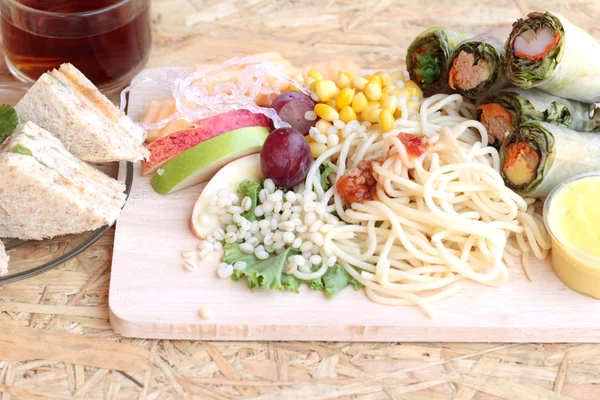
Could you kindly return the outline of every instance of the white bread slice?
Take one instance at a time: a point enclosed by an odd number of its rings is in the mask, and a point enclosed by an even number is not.
[[[8,270],[9,257],[6,252],[5,249],[3,242],[0,239],[0,276],[7,274]]]
[[[93,230],[114,222],[118,216],[125,201],[125,185],[121,182],[109,177],[91,166],[77,159],[64,148],[58,139],[31,122],[18,127],[14,134],[6,140],[0,149],[0,237],[34,240]]]
[[[114,106],[83,74],[70,64],[63,64],[59,70],[50,71],[42,75],[23,98],[15,107],[21,122],[31,121],[55,135],[73,155],[84,161],[95,163],[122,161],[136,162],[149,157],[149,152],[142,146],[147,134],[145,130]]]

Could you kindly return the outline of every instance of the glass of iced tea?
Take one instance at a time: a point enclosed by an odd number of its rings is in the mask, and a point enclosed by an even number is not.
[[[121,88],[143,68],[147,61],[151,46],[151,31],[150,0],[0,0],[2,42],[4,49],[6,63],[12,74],[22,81],[33,82],[46,71],[58,67],[63,63],[69,62],[79,69],[95,84],[102,90],[109,93]]]

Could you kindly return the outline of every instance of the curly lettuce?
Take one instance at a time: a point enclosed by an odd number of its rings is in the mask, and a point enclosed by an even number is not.
[[[14,108],[7,104],[0,104],[0,145],[13,133],[16,128],[18,124],[18,117],[16,112]]]
[[[453,31],[441,28],[430,28],[423,32],[413,40],[407,50],[406,63],[410,78],[419,85],[425,96],[429,96],[435,93],[442,91],[448,87],[448,81],[447,60],[453,50],[458,44],[467,37],[466,33]]]
[[[331,187],[331,182],[329,178],[334,172],[334,170],[332,164],[328,162],[324,162],[320,167],[320,183],[323,190],[326,191]]]
[[[449,70],[450,80],[452,80],[455,61],[462,53],[472,54],[474,59],[473,65],[477,65],[481,61],[483,61],[488,70],[488,78],[478,84],[474,87],[466,89],[457,85],[456,88],[461,94],[474,98],[492,92],[500,87],[507,86],[507,82],[504,76],[502,64],[502,58],[504,54],[504,50],[500,40],[492,33],[482,34],[463,42],[456,47],[449,58],[448,64]]]
[[[534,89],[525,90],[519,89],[511,89],[500,92],[485,99],[481,104],[498,103],[512,116],[510,131],[516,130],[521,124],[532,121],[544,122],[582,132],[592,132],[600,130],[600,113],[596,113],[596,104],[563,99]],[[483,110],[477,109],[477,118],[481,121]]]
[[[299,292],[301,284],[306,283],[312,290],[322,291],[327,297],[332,298],[341,290],[350,285],[357,289],[364,287],[357,281],[339,264],[329,267],[325,274],[320,278],[311,280],[302,280],[294,276],[285,273],[285,267],[287,260],[290,256],[301,254],[298,250],[289,247],[281,254],[270,254],[269,258],[262,260],[258,259],[254,254],[248,254],[241,251],[238,243],[224,244],[224,254],[221,261],[232,265],[239,261],[246,262],[246,268],[235,270],[231,278],[235,281],[245,280],[251,290],[261,289],[282,291],[289,290]],[[257,182],[246,180],[242,181],[238,188],[238,193],[243,196],[248,196],[252,201],[252,207],[242,215],[250,221],[255,221],[263,218],[255,216],[255,207],[260,204],[259,192],[264,188],[264,178]],[[324,190],[329,189],[332,184],[330,178],[334,173],[334,167],[329,163],[325,163],[320,170],[320,183]],[[317,265],[312,268],[313,272],[318,270],[321,266]],[[285,192],[288,190],[281,188],[276,188]]]
[[[240,183],[238,190],[239,193],[244,196],[248,196],[252,200],[252,204],[249,210],[244,212],[242,215],[250,221],[256,220],[256,215],[255,217],[254,211],[257,205],[258,205],[259,193],[261,189],[261,185],[259,183],[248,180],[245,180]]]
[[[301,284],[306,283],[312,290],[323,291],[328,298],[332,298],[340,291],[350,285],[357,290],[364,286],[353,278],[343,267],[338,264],[328,268],[327,272],[320,278],[308,281],[299,279],[294,276],[285,273],[285,265],[288,258],[300,253],[296,250],[289,248],[279,255],[272,254],[268,259],[260,260],[252,254],[248,254],[241,251],[238,243],[224,244],[224,255],[221,261],[231,264],[241,261],[246,262],[246,268],[235,270],[231,278],[235,281],[239,281],[245,278],[250,290],[260,289],[281,291],[290,290],[298,293]],[[316,271],[320,266],[313,266]]]

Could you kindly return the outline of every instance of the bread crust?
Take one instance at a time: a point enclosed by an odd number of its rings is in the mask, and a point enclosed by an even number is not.
[[[0,153],[0,237],[38,240],[63,235],[91,231],[114,222],[120,213],[125,201],[125,185],[70,155],[57,139],[46,131],[30,122],[19,127]],[[16,153],[15,148],[26,149],[32,155]]]
[[[147,133],[132,120],[118,109],[103,95],[95,87],[86,77],[70,64],[64,64],[60,69],[44,73],[15,107],[21,123],[32,121],[55,135],[72,154],[83,161],[94,163],[125,161],[137,162],[149,157],[149,152],[143,145]]]

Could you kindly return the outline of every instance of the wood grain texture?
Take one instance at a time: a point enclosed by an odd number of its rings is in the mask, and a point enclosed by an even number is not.
[[[71,363],[31,356],[28,361],[12,361],[0,356],[0,395],[1,399],[74,399],[76,394],[85,399],[171,399],[175,398],[232,399],[241,397],[240,386],[256,388],[258,395],[253,398],[294,399],[425,399],[429,400],[470,399],[482,400],[547,398],[549,389],[566,399],[593,400],[600,398],[600,344],[503,344],[445,343],[215,342],[210,343],[238,374],[239,379],[225,376],[201,342],[125,339],[112,331],[106,317],[101,318],[51,313],[59,311],[56,306],[107,308],[111,258],[114,231],[110,231],[92,249],[55,270],[34,278],[0,287],[0,302],[50,305],[47,309],[13,309],[0,312],[0,321],[17,326],[28,326],[38,330],[49,329],[88,338],[96,342],[122,342],[148,350],[152,371],[122,373],[90,366],[84,358],[75,357]],[[280,1],[152,0],[154,45],[150,66],[185,65],[200,61],[210,61],[258,51],[277,50],[297,64],[343,55],[351,56],[366,67],[379,68],[398,65],[411,38],[433,23],[455,27],[476,27],[507,22],[531,10],[547,8],[557,10],[599,38],[600,3],[592,0],[543,1],[511,0],[487,1],[476,0],[408,1]],[[13,346],[27,346],[28,342],[15,333],[1,337]],[[11,79],[0,60],[0,79]],[[63,253],[70,250],[69,245],[45,250]],[[187,17],[200,22],[187,26]],[[370,14],[376,5],[381,5],[375,14]]]
[[[111,323],[116,332],[129,337],[180,339],[237,340],[429,341],[514,342],[600,342],[600,301],[570,291],[554,274],[549,260],[541,261],[532,258],[531,263],[537,281],[529,282],[516,259],[509,269],[509,282],[500,288],[491,288],[467,282],[458,284],[465,289],[451,298],[432,304],[436,314],[434,321],[428,318],[416,307],[386,307],[368,300],[363,291],[343,290],[332,300],[303,286],[300,294],[286,292],[250,291],[244,283],[219,279],[215,273],[220,258],[215,254],[206,262],[199,262],[198,272],[192,273],[183,268],[182,251],[196,248],[199,243],[189,228],[191,211],[204,185],[194,186],[166,196],[157,194],[150,185],[150,176],[141,177],[141,167],[136,165],[132,190],[116,231],[110,291]],[[145,102],[166,96],[152,84],[144,84],[131,89],[128,113],[135,119],[140,117]],[[170,71],[185,73],[185,68],[162,67],[144,70],[139,77],[162,78]],[[197,312],[204,307],[210,308],[215,315],[208,321],[203,321]]]

